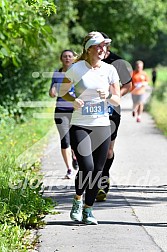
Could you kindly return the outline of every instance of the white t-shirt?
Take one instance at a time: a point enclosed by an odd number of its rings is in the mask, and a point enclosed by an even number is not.
[[[65,76],[74,84],[76,97],[84,101],[84,107],[74,111],[72,115],[71,123],[72,125],[91,126],[106,126],[110,125],[107,101],[101,100],[97,91],[97,89],[104,89],[109,90],[109,85],[119,82],[119,77],[115,68],[115,67],[104,62],[101,62],[102,64],[100,68],[94,69],[91,67],[89,63],[83,60],[73,64],[65,73]]]

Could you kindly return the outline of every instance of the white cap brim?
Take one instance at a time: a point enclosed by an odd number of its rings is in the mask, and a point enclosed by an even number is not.
[[[91,46],[93,45],[97,45],[103,42],[107,43],[106,44],[111,42],[111,39],[107,38],[104,38],[101,33],[97,32],[96,35],[95,35],[86,42],[85,46],[85,50],[86,50]]]

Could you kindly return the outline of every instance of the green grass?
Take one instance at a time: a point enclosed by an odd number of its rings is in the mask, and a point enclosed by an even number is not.
[[[29,118],[24,124],[16,124],[13,119],[4,119],[0,126],[1,135],[0,138],[0,160],[1,158],[0,167],[0,251],[4,252],[15,251],[30,251],[31,243],[34,243],[28,239],[29,234],[27,230],[41,225],[44,215],[48,213],[53,208],[53,204],[51,200],[42,197],[42,176],[40,172],[40,167],[41,157],[48,140],[48,133],[54,124],[52,119],[37,119]]]
[[[167,84],[167,67],[164,67],[160,66],[156,68],[157,72],[157,77],[156,88],[160,87],[162,84],[162,83],[166,82]],[[149,83],[152,87],[151,75],[152,69],[145,69],[145,70],[148,74],[150,82]]]
[[[149,112],[153,117],[155,121],[156,125],[162,132],[166,137],[167,135],[167,67],[157,67],[157,80],[155,88],[153,92],[153,94],[149,104],[148,109]],[[148,69],[146,70],[150,77],[151,80],[151,69]]]
[[[152,99],[149,111],[150,111],[150,113],[153,117],[157,126],[163,133],[163,134],[167,136],[167,102],[163,103],[158,100],[155,98],[153,99]]]
[[[23,229],[18,226],[3,224],[1,224],[0,227],[0,246],[1,252],[17,252],[17,251],[21,252],[25,252],[33,248],[29,242],[27,241],[29,240],[24,238],[28,237],[27,238],[29,237],[29,231],[28,231],[25,229]]]

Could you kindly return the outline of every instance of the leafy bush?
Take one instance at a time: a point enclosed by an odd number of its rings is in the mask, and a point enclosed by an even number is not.
[[[19,226],[9,225],[6,223],[4,224],[0,224],[0,251],[3,252],[12,252],[16,251],[23,252],[27,252],[29,248],[30,249],[33,248],[29,243],[27,238],[28,238],[29,233],[27,230],[23,229],[22,230]]]
[[[159,101],[163,102],[167,102],[167,86],[165,81],[162,85],[155,90],[154,95]]]
[[[158,128],[167,136],[167,84],[166,86],[167,78],[167,71],[166,67],[160,67],[156,69],[158,73],[156,87],[153,91],[153,94],[151,98],[150,102],[148,106],[148,110],[153,117]]]
[[[11,117],[21,121],[25,120],[24,114],[27,109],[18,106],[18,102],[40,99],[41,95],[46,91],[45,87],[46,81],[40,77],[39,79],[33,78],[32,73],[37,72],[42,73],[44,69],[41,62],[41,55],[46,55],[48,43],[52,43],[55,39],[53,35],[51,26],[47,25],[47,17],[56,11],[56,8],[53,1],[29,0],[26,1],[22,0],[3,0],[0,4],[0,16],[1,14],[0,31],[0,74],[1,81],[0,90],[0,102],[1,108],[3,107]]]
[[[32,240],[27,241],[28,229],[37,227],[43,224],[43,216],[53,208],[53,203],[51,199],[44,198],[42,194],[43,187],[42,182],[42,175],[39,171],[40,167],[40,159],[47,140],[43,140],[50,129],[52,125],[52,120],[44,119],[41,120],[37,119],[29,119],[28,123],[16,124],[15,120],[7,126],[5,123],[0,125],[1,136],[0,137],[0,160],[1,158],[0,167],[0,251],[6,252],[21,251],[19,252],[29,251],[28,249]],[[18,160],[18,155],[26,156],[26,152],[30,154],[34,149],[31,149],[35,144],[35,163],[26,163],[28,164],[20,167]],[[4,109],[0,108],[3,113],[6,113]],[[38,144],[38,148],[36,148],[37,142]],[[31,152],[27,152],[30,148]]]

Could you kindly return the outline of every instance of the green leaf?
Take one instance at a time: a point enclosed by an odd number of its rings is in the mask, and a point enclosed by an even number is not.
[[[3,55],[9,57],[10,53],[9,55],[9,50],[8,50],[5,48],[1,48],[1,50],[0,50]]]
[[[17,57],[14,55],[12,55],[12,61],[14,65],[14,66],[19,67],[19,63]]]
[[[14,24],[10,23],[7,25],[8,29],[13,29],[13,25]]]
[[[51,34],[53,33],[53,31],[51,27],[47,25],[46,25],[42,27],[44,28],[43,29],[47,32]]]

